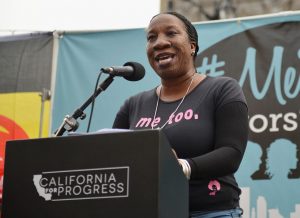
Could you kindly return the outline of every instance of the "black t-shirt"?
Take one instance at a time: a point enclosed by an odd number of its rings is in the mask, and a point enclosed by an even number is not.
[[[247,141],[248,131],[248,122],[246,101],[241,88],[235,80],[227,77],[207,77],[186,96],[176,113],[172,114],[181,101],[181,99],[171,102],[165,102],[160,99],[157,109],[157,113],[154,121],[154,117],[157,100],[156,89],[140,93],[126,100],[117,115],[113,127],[115,128],[138,129],[147,129],[156,128],[164,126],[162,130],[168,138],[170,144],[177,154],[179,158],[184,158],[189,162],[192,171],[190,182],[190,211],[231,209],[238,206],[240,191],[233,174],[237,170],[243,155]]]

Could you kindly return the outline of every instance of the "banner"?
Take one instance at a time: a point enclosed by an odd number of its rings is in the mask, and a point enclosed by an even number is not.
[[[300,137],[299,132],[300,112],[300,85],[299,74],[300,64],[299,60],[300,56],[300,15],[296,16],[281,16],[272,18],[258,19],[236,22],[236,30],[243,27],[244,31],[228,36],[202,51],[197,58],[197,64],[200,72],[213,76],[227,76],[235,78],[244,90],[249,108],[249,122],[250,134],[245,157],[236,176],[240,185],[244,187],[242,198],[244,217],[268,217],[272,218],[283,217],[300,217],[300,192],[299,188],[300,182],[300,164],[299,159]],[[234,23],[223,23],[223,28],[229,29]],[[264,25],[254,26],[261,23]],[[245,28],[252,25],[252,28]],[[202,25],[197,28],[201,29]]]
[[[5,37],[0,38],[0,128],[0,177],[1,199],[2,197],[2,189],[5,147],[6,140],[34,138],[48,135],[49,130],[50,106],[49,98],[44,97],[49,94],[50,89],[51,79],[53,40],[52,33],[48,34],[24,35]]]
[[[300,144],[299,124],[300,120],[300,94],[300,81],[299,77],[300,61],[300,12],[294,13],[284,13],[267,16],[200,23],[195,24],[199,37],[200,53],[196,60],[197,72],[213,76],[227,76],[235,78],[244,90],[249,108],[249,124],[250,134],[247,149],[239,170],[236,174],[237,181],[242,189],[241,206],[244,210],[243,218],[291,218],[300,217],[300,164],[299,160]],[[116,113],[125,100],[130,96],[140,91],[150,89],[159,84],[159,80],[148,63],[146,55],[146,38],[144,29],[120,30],[119,31],[79,33],[65,33],[61,39],[58,60],[52,132],[58,127],[66,114],[72,114],[93,92],[97,76],[101,67],[119,66],[129,61],[141,62],[146,67],[146,76],[142,81],[130,82],[120,78],[116,78],[112,85],[96,99],[93,118],[91,125],[91,131],[111,127]],[[80,127],[78,131],[85,132],[88,120],[79,120]],[[85,113],[90,116],[90,107]]]

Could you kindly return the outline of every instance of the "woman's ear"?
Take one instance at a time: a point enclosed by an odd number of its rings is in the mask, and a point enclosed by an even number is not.
[[[191,47],[192,51],[195,51],[196,49],[196,43],[195,42],[191,42]]]
[[[194,56],[196,52],[196,43],[192,42],[191,43],[191,56]]]

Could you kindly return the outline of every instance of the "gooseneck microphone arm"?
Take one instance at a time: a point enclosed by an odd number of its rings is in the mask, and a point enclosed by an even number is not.
[[[94,100],[101,92],[106,90],[107,87],[111,84],[114,79],[115,76],[121,76],[130,81],[137,81],[143,78],[145,74],[145,70],[143,66],[141,64],[134,62],[127,62],[121,67],[115,67],[103,68],[100,70],[104,73],[108,73],[109,77],[101,83],[93,94],[81,107],[76,110],[75,111],[72,116],[66,115],[62,123],[58,129],[54,132],[54,136],[61,136],[63,135],[65,131],[74,131],[78,129],[79,123],[77,122],[77,118],[80,118],[81,120],[85,119],[86,115],[84,111]]]
[[[76,131],[77,127],[78,129],[79,124],[77,121],[78,118],[82,119],[81,120],[85,119],[86,115],[84,112],[84,111],[92,102],[101,92],[106,90],[108,86],[112,83],[114,79],[114,75],[109,75],[109,77],[104,80],[98,87],[94,93],[87,99],[81,107],[75,110],[72,116],[66,115],[62,123],[58,129],[54,132],[54,136],[56,137],[58,136],[62,136],[66,130],[67,131],[69,132],[72,131]]]

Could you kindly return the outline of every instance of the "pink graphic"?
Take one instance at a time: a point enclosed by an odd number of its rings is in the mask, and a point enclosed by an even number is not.
[[[215,196],[217,192],[218,191],[222,188],[221,187],[220,183],[216,180],[211,180],[208,185],[208,189],[212,191],[208,194],[211,196]]]
[[[173,114],[173,113],[169,116],[168,123],[168,124],[172,124],[173,122],[177,123],[182,121],[183,120],[189,121],[194,119],[195,120],[199,119],[199,115],[195,113],[194,112],[192,109],[189,109],[184,112],[180,112],[176,114]],[[148,127],[154,127],[158,126],[161,121],[161,119],[160,117],[156,117],[155,121],[154,119],[150,117],[141,117],[139,121],[137,123],[135,127],[141,127],[139,128]]]

